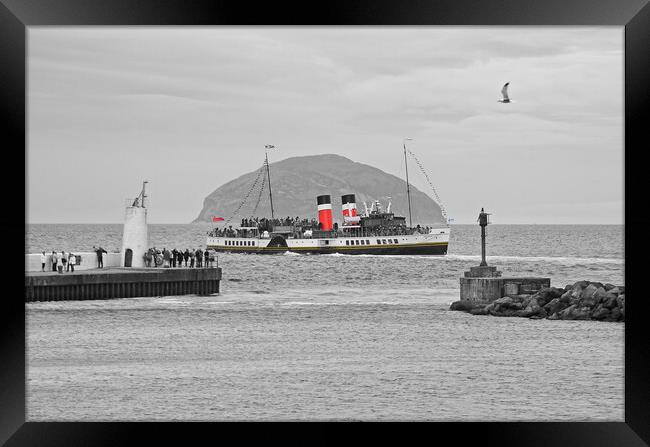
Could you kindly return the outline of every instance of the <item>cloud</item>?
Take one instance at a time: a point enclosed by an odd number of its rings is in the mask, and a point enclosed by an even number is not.
[[[448,205],[459,221],[475,213],[464,210],[481,165],[494,164],[499,178],[483,179],[485,194],[501,192],[514,181],[523,195],[541,201],[547,189],[553,198],[584,200],[613,191],[622,194],[623,28],[511,27],[396,27],[92,28],[30,28],[28,53],[29,99],[28,195],[30,221],[120,221],[121,196],[128,197],[147,175],[159,208],[152,214],[164,222],[190,222],[210,190],[258,166],[264,144],[275,143],[280,149],[275,157],[335,152],[401,176],[399,150],[403,136],[415,137],[413,148],[420,151],[424,164],[435,167],[437,186],[448,194]],[[60,184],[61,194],[54,202],[49,196],[51,169],[76,176],[83,184],[93,184],[97,165],[102,165],[102,187],[93,191],[93,200],[104,205],[90,211],[76,206],[74,185]],[[560,187],[543,185],[538,171],[571,164],[585,163],[601,181],[595,185],[565,180]],[[510,80],[513,105],[498,104],[501,85]],[[182,177],[183,189],[167,180]]]

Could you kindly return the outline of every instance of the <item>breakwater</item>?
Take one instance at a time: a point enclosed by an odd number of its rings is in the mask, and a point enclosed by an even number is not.
[[[474,315],[485,315],[522,317],[534,319],[569,320],[625,321],[625,287],[590,281],[579,281],[563,288],[545,287],[532,294],[517,294],[507,295],[494,300],[484,301],[461,300],[451,303],[450,310],[464,311]]]
[[[175,269],[157,268],[136,269],[132,268],[108,268],[70,272],[63,274],[51,272],[26,272],[25,281],[25,302],[42,301],[86,300],[195,294],[206,295],[219,292],[222,273],[221,268],[179,268]]]

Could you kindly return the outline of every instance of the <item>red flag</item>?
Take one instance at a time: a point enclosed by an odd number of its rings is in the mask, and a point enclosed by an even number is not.
[[[226,220],[225,219],[221,217],[219,217],[213,216],[212,219],[213,222],[222,221]]]

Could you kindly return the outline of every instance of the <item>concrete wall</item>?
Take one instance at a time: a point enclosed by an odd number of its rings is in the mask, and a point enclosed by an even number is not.
[[[508,277],[486,278],[476,278],[460,277],[460,299],[474,301],[491,301],[506,296],[505,285],[508,284],[517,285],[518,293],[523,294],[532,294],[544,287],[550,287],[550,278],[530,277]]]
[[[504,283],[502,278],[474,278],[460,277],[460,300],[481,301],[491,301],[503,297],[503,287]]]
[[[77,259],[77,265],[75,265],[75,270],[85,270],[92,269],[97,267],[97,255],[93,252],[74,252],[76,256],[81,256],[81,264]],[[40,254],[25,254],[25,272],[32,272],[41,271]],[[121,265],[121,253],[104,253],[103,260],[104,267],[117,267]],[[46,253],[46,271],[52,271],[51,253]]]

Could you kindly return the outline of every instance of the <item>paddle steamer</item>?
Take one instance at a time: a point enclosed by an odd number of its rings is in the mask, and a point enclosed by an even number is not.
[[[273,215],[272,194],[269,181],[269,194],[272,215],[272,219],[258,218],[244,219],[238,228],[216,228],[208,234],[207,248],[220,252],[251,253],[284,253],[289,252],[319,254],[335,254],[418,255],[447,255],[450,232],[448,222],[434,227],[412,226],[410,218],[411,213],[410,190],[407,164],[406,171],[406,180],[409,211],[409,225],[407,226],[405,217],[397,216],[390,212],[390,201],[384,212],[379,201],[375,200],[369,209],[364,202],[365,211],[362,215],[357,213],[355,194],[348,194],[341,197],[343,225],[333,224],[331,198],[330,194],[317,196],[318,222],[314,219],[275,219]],[[267,154],[264,167],[270,180],[270,174]],[[406,161],[406,145],[403,146]]]

